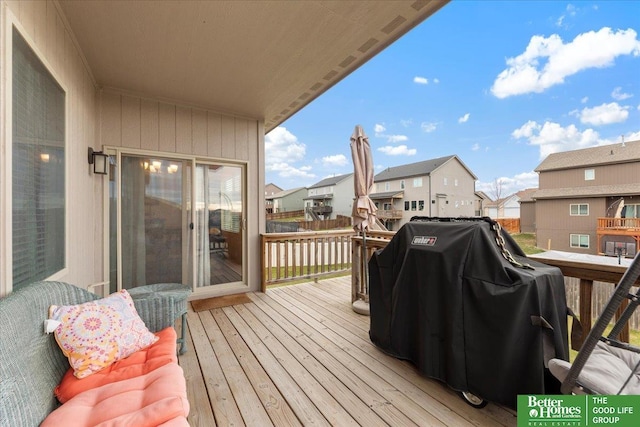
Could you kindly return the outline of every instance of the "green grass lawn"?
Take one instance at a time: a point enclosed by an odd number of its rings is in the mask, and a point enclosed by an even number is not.
[[[516,234],[511,234],[511,236],[515,240],[525,253],[525,254],[529,255],[544,252],[544,250],[536,247],[536,237],[534,233],[520,233]]]

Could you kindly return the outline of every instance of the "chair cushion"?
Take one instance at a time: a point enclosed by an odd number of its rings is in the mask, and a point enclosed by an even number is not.
[[[168,423],[174,425],[189,413],[189,403],[187,399],[186,386],[182,368],[176,364],[172,363],[160,367],[144,375],[109,384],[80,393],[52,412],[40,426],[44,427],[73,426],[78,427],[102,425],[119,426],[153,427]]]
[[[49,310],[49,318],[62,323],[55,329],[55,338],[74,371],[74,375],[78,378],[84,378],[141,349],[153,344],[157,339],[147,328],[139,316],[130,295],[125,289],[102,299],[77,305],[63,306],[52,305]]]
[[[138,351],[87,377],[80,379],[76,378],[72,367],[67,371],[59,385],[55,388],[54,392],[61,404],[66,402],[81,392],[107,384],[143,375],[169,363],[177,363],[176,349],[176,342],[177,336],[176,332],[171,326],[156,333],[158,341],[146,348]]]

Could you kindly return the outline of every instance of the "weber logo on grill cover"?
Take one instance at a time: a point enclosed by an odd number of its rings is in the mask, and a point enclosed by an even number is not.
[[[411,243],[412,245],[433,246],[435,245],[437,238],[438,237],[432,236],[414,236]]]

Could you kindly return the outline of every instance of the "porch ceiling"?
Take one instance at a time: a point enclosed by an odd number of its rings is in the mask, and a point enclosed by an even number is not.
[[[191,104],[218,111],[264,120],[266,132],[275,127],[443,6],[449,0],[354,1],[92,1],[58,0],[80,46],[97,84],[101,87],[121,90],[139,95]]]

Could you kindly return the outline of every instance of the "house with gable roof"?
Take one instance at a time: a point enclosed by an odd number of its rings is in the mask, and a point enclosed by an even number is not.
[[[640,248],[640,140],[551,154],[534,170],[539,174],[539,189],[534,193],[537,246],[548,249],[591,254],[615,255],[619,253],[633,256]]]
[[[477,197],[475,191],[476,176],[460,159],[457,154],[394,167],[390,167],[374,176],[374,191],[370,196],[378,208],[377,215],[388,230],[397,230],[414,216],[445,217],[468,217],[476,215]]]
[[[308,220],[314,220],[335,219],[338,215],[345,216],[351,216],[354,198],[354,176],[352,172],[348,174],[338,175],[326,178],[307,188],[307,195],[304,199],[305,218]]]

